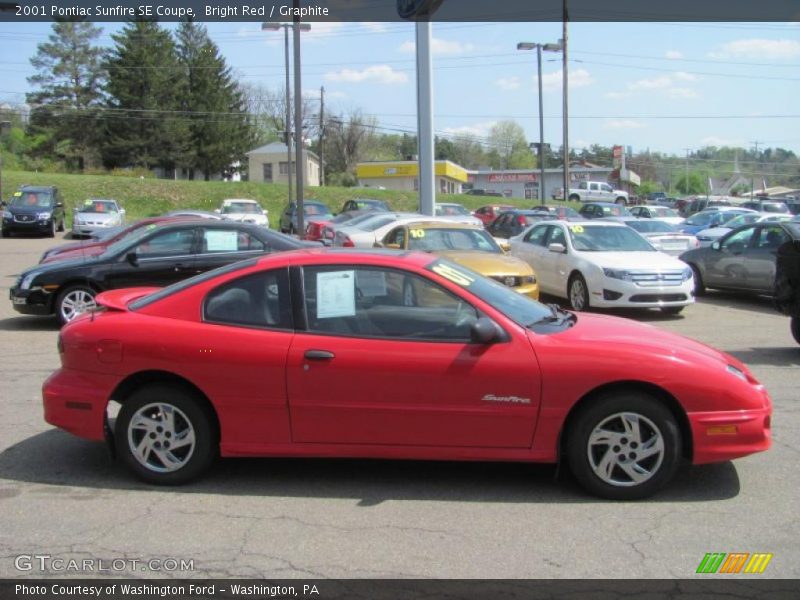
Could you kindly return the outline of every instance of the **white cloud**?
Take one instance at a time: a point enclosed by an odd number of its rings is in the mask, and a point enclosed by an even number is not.
[[[443,128],[442,132],[448,135],[464,135],[483,138],[487,137],[491,129],[498,121],[487,121],[456,127]]]
[[[624,99],[629,97],[632,95],[628,92],[608,92],[604,94],[604,97],[609,99],[616,100]]]
[[[434,56],[454,56],[464,54],[475,51],[475,46],[470,43],[464,43],[457,41],[447,40],[433,37],[431,43],[431,50]],[[405,41],[398,49],[401,53],[410,54],[415,52],[416,46],[415,41]]]
[[[569,84],[570,88],[578,88],[587,86],[593,84],[595,81],[586,69],[581,68],[569,71]],[[544,91],[553,91],[561,89],[563,84],[563,69],[552,73],[547,73],[542,76],[542,86]],[[536,82],[536,76],[534,76],[534,82]]]
[[[634,120],[630,119],[609,119],[605,121],[603,126],[608,129],[637,129],[645,127],[645,125],[639,121]]]
[[[681,71],[676,71],[673,75],[674,78],[681,81],[695,81],[698,79],[696,75],[689,73]]]
[[[697,98],[698,96],[697,92],[691,89],[687,88],[672,88],[667,91],[668,97],[675,99],[688,99]]]
[[[700,139],[700,146],[718,146],[716,147],[729,146],[736,147],[745,145],[745,141],[741,139],[726,138],[715,136],[710,136]]]
[[[638,80],[628,84],[628,88],[632,90],[651,89],[661,89],[666,88],[672,85],[672,79],[668,76],[661,76],[655,78]]]
[[[757,59],[791,59],[800,57],[800,41],[794,40],[743,39],[721,45],[721,51],[709,53],[710,57],[716,58],[743,57]]]
[[[493,83],[500,88],[506,91],[511,91],[516,90],[520,88],[521,84],[520,78],[516,76],[513,76],[509,78],[500,78]]]
[[[665,58],[674,60],[678,59],[682,59],[684,56],[682,52],[675,50],[670,50],[665,53]]]
[[[374,32],[378,32],[378,33],[386,31],[387,27],[386,28],[386,23],[380,22],[361,22],[360,25],[363,29]]]
[[[325,80],[331,81],[354,83],[372,82],[382,84],[402,84],[407,83],[409,79],[407,73],[396,71],[387,65],[374,65],[361,70],[343,69],[325,74]]]

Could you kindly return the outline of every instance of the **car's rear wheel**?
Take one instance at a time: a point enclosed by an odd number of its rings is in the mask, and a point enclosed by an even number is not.
[[[701,296],[705,294],[706,290],[703,280],[702,276],[698,267],[694,264],[689,264],[690,268],[692,269],[694,284],[694,296]]]
[[[150,483],[165,485],[175,485],[185,483],[197,477],[211,465],[218,455],[218,434],[212,418],[192,394],[172,385],[152,384],[137,390],[122,405],[115,427],[115,441],[117,453],[136,476]]]
[[[566,454],[572,471],[580,484],[592,494],[615,500],[636,500],[652,495],[667,483],[673,476],[680,463],[681,449],[681,435],[674,416],[663,404],[648,394],[635,391],[608,393],[595,400],[577,415],[567,436]]]
[[[573,194],[569,196],[569,200],[575,202],[579,202],[580,200],[580,196],[576,194]]]
[[[674,306],[670,307],[661,307],[660,309],[663,314],[668,315],[674,316],[679,314],[683,311],[684,307],[682,306]]]
[[[617,197],[615,201],[616,203],[616,204],[624,206],[626,205],[626,199],[623,197]]]
[[[46,236],[51,238],[55,237],[57,225],[55,218],[54,217],[51,221],[50,225],[46,233]]]
[[[74,285],[66,288],[58,295],[56,302],[56,314],[60,324],[64,325],[75,318],[79,315],[96,307],[95,294],[94,290],[86,286],[78,285]]]
[[[590,305],[588,289],[585,280],[581,274],[575,274],[570,278],[568,286],[568,296],[571,308],[577,311],[584,311],[589,309]]]
[[[790,326],[791,332],[793,337],[798,344],[800,344],[800,317],[791,317]]]

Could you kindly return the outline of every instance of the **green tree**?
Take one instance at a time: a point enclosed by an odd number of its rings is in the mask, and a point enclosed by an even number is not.
[[[106,61],[108,104],[103,117],[106,133],[103,151],[104,162],[110,167],[122,167],[133,166],[145,168],[161,167],[167,169],[188,165],[184,158],[188,144],[189,134],[188,121],[182,111],[182,100],[186,94],[187,86],[182,67],[178,61],[175,44],[170,34],[153,21],[134,21],[126,24],[121,32],[111,36],[115,43]]]
[[[707,192],[707,180],[700,174],[696,172],[690,172],[687,179],[685,174],[681,175],[675,185],[675,189],[682,194],[703,194]]]
[[[531,168],[535,166],[536,162],[535,158],[528,146],[523,128],[516,121],[501,121],[494,124],[489,132],[488,141],[490,153],[499,164],[492,165],[502,169],[512,169]]]
[[[103,73],[101,62],[103,50],[95,45],[102,30],[90,23],[63,21],[54,23],[48,41],[38,45],[36,54],[29,60],[37,73],[28,78],[28,83],[39,89],[26,95],[26,101],[31,107],[29,130],[31,137],[39,141],[33,151],[43,157],[64,162],[67,168],[82,170],[97,158],[97,107],[101,104]]]
[[[202,171],[205,180],[209,180],[212,173],[222,173],[234,162],[243,160],[246,152],[252,148],[255,136],[248,114],[244,94],[232,76],[230,70],[216,45],[209,37],[205,27],[192,22],[183,22],[177,32],[177,53],[186,83],[185,93],[181,99],[181,108],[187,116],[189,144],[184,156],[190,171],[190,178],[194,179],[195,170]]]

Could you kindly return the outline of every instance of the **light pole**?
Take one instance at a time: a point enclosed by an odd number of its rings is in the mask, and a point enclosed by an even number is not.
[[[546,51],[557,52],[562,51],[562,45],[559,43],[551,43],[543,44],[528,42],[521,42],[517,44],[517,50],[537,50],[538,84],[539,118],[539,142],[538,146],[539,150],[540,175],[539,192],[541,205],[545,205],[545,193],[544,189],[545,175],[544,152],[543,113],[542,61],[542,50]]]
[[[4,138],[6,134],[10,131],[11,125],[11,121],[2,121],[0,124],[0,138]],[[4,203],[4,199],[2,193],[2,156],[0,153],[0,204]]]
[[[287,149],[287,170],[288,192],[288,202],[292,203],[292,142],[291,109],[290,72],[289,57],[289,29],[297,26],[300,31],[309,31],[311,27],[308,23],[282,23],[264,22],[260,28],[265,31],[278,31],[284,28],[285,38],[284,50],[285,58],[285,135]]]

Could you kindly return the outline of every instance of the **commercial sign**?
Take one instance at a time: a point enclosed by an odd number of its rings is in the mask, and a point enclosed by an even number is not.
[[[487,180],[491,183],[512,183],[531,182],[535,182],[537,178],[535,173],[493,173],[488,175]]]
[[[613,166],[616,170],[622,168],[623,164],[623,150],[622,146],[618,145],[613,147]]]

